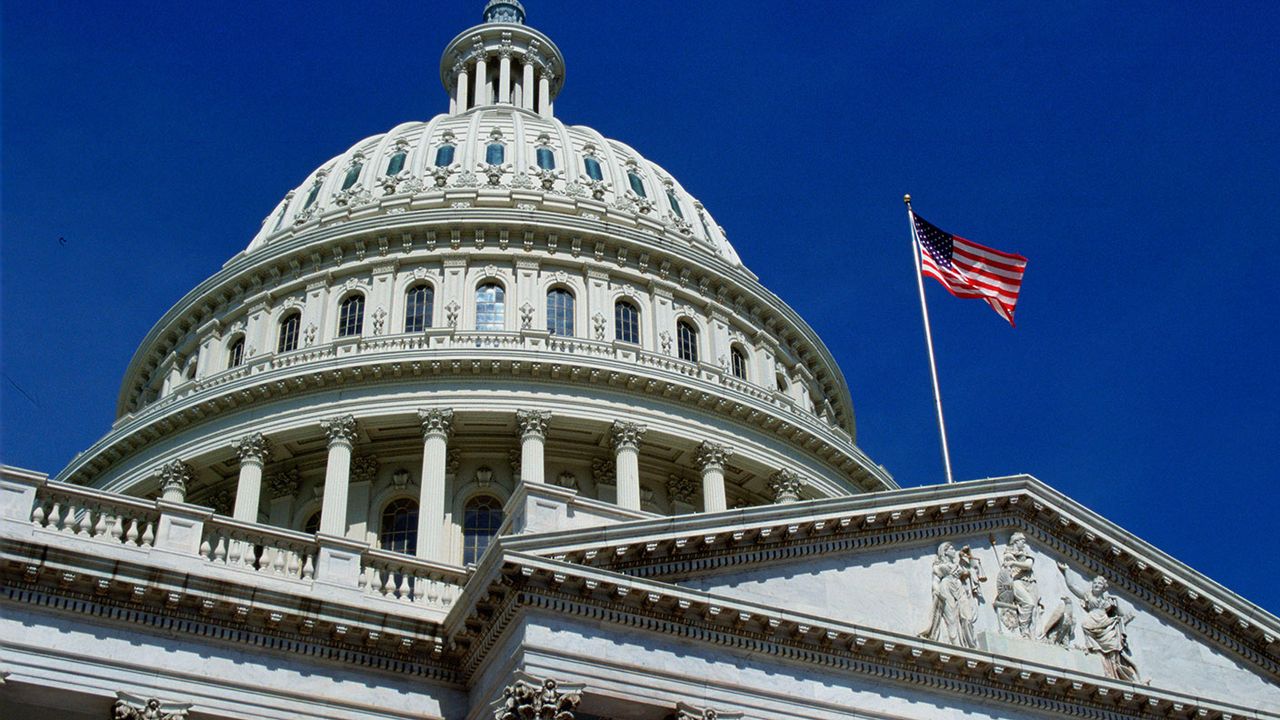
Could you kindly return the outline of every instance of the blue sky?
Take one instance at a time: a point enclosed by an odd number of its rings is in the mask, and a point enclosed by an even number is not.
[[[673,173],[716,215],[750,269],[813,325],[842,365],[855,401],[860,445],[906,486],[938,483],[942,475],[902,193],[912,193],[917,211],[946,230],[1030,258],[1015,331],[980,302],[954,300],[935,284],[927,287],[956,475],[962,479],[1029,472],[1256,603],[1280,612],[1280,561],[1272,548],[1280,474],[1274,243],[1280,166],[1275,118],[1280,115],[1280,13],[1274,4],[1239,2],[1207,11],[1191,3],[877,3],[610,3],[528,0],[529,21],[558,42],[569,66],[556,115],[629,143]],[[278,199],[318,165],[362,138],[447,109],[437,70],[443,44],[479,18],[482,2],[3,4],[2,211],[2,460],[54,473],[109,429],[120,378],[137,343],[168,307],[245,245]]]

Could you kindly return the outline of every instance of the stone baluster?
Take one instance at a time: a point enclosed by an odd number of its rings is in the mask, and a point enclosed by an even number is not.
[[[615,467],[617,486],[617,505],[632,510],[640,510],[639,462],[638,458],[640,441],[647,428],[642,424],[623,421],[615,421],[611,429],[611,439],[615,454]]]
[[[347,530],[347,511],[352,452],[358,426],[354,417],[349,414],[331,418],[322,422],[321,426],[328,437],[328,454],[321,512],[320,532],[328,535],[343,536]]]
[[[423,454],[417,536],[416,557],[445,561],[444,522],[446,499],[447,443],[452,427],[454,411],[447,409],[431,409],[418,411],[423,437]]]
[[[264,435],[255,432],[244,436],[232,444],[239,457],[240,468],[233,513],[235,519],[250,522],[257,522],[262,487],[263,467],[270,454],[270,446]]]
[[[768,484],[769,488],[773,491],[775,498],[775,503],[782,504],[793,503],[799,501],[801,491],[804,485],[802,479],[793,471],[786,469],[781,469],[772,476]]]
[[[718,512],[727,509],[725,487],[725,463],[733,453],[732,449],[724,445],[711,442],[702,442],[695,453],[695,461],[701,470],[703,503],[704,512]]]
[[[185,502],[186,492],[193,475],[192,467],[179,460],[175,460],[163,466],[155,471],[154,476],[158,481],[160,486],[163,500],[180,503]]]
[[[545,440],[547,428],[551,417],[550,411],[530,410],[521,410],[516,412],[516,418],[520,431],[521,442],[520,463],[520,478],[521,482],[538,483],[545,483]]]

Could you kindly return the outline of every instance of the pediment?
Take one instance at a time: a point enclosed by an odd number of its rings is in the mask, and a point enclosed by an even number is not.
[[[737,600],[955,646],[1020,661],[1280,711],[1277,620],[1034,479],[1019,477],[739,511],[735,513],[640,522],[531,539],[521,550],[665,583],[730,601]]]

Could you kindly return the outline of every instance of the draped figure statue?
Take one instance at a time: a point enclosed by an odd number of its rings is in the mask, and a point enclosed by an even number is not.
[[[1078,625],[1084,634],[1087,651],[1099,653],[1102,657],[1105,672],[1108,677],[1119,680],[1139,683],[1143,682],[1132,658],[1126,631],[1127,624],[1135,615],[1121,611],[1118,597],[1107,593],[1110,584],[1104,577],[1096,576],[1087,588],[1074,583],[1067,575],[1067,566],[1063,563],[1057,563],[1069,591],[1079,599],[1085,613]]]
[[[966,546],[957,551],[951,542],[943,542],[939,546],[931,567],[932,580],[930,626],[919,636],[967,648],[977,648],[974,626],[977,616],[977,607],[981,597],[978,591],[978,582],[984,580],[979,562]]]
[[[1040,591],[1034,573],[1034,557],[1028,548],[1025,535],[1021,532],[1015,532],[1011,535],[1009,544],[1000,555],[1001,567],[998,575],[995,608],[1002,630],[1029,639],[1037,639],[1036,627],[1042,608]]]

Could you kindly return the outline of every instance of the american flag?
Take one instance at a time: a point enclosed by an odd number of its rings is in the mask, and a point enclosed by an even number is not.
[[[1013,326],[1014,312],[1027,260],[1023,256],[994,250],[946,232],[913,214],[922,263],[922,273],[937,280],[954,296],[962,298],[981,298]]]

